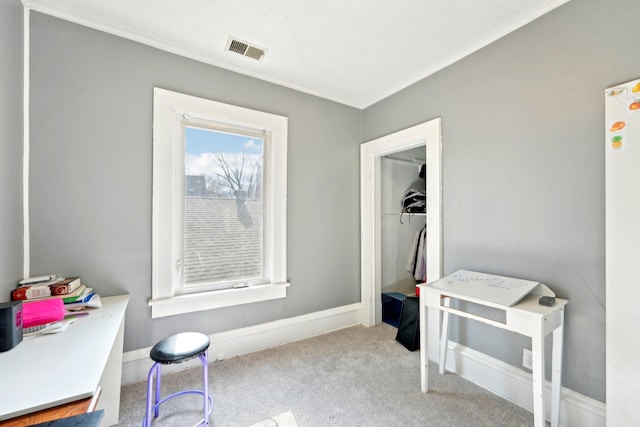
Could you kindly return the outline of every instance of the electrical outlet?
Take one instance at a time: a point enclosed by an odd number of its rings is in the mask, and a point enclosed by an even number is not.
[[[533,364],[532,355],[532,351],[529,349],[523,348],[523,352],[522,363],[523,367],[532,370],[532,362]]]

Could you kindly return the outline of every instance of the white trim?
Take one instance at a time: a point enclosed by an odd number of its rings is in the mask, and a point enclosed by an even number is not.
[[[155,87],[154,92],[153,113],[153,181],[152,221],[152,298],[149,302],[154,318],[286,297],[287,279],[286,235],[287,157],[288,117],[236,106],[162,89]],[[264,262],[269,273],[265,278],[271,282],[245,288],[198,292],[180,295],[182,269],[183,191],[184,148],[182,144],[183,120],[186,115],[202,119],[206,117],[212,120],[260,129],[270,133],[270,144],[265,153],[265,167],[264,192],[265,198],[264,223],[266,248]]]
[[[312,313],[291,318],[209,335],[211,343],[209,353],[209,361],[214,361],[254,352],[323,334],[348,327],[357,325],[361,323],[361,303],[349,305]],[[123,384],[146,380],[148,371],[152,364],[149,358],[150,347],[124,353],[122,377]],[[200,363],[196,361],[163,367],[163,372],[172,372],[196,366]]]
[[[359,108],[364,109],[390,96],[403,90],[412,85],[461,60],[520,28],[551,11],[571,0],[554,0],[544,4],[539,8],[526,15],[520,21],[513,23],[510,27],[499,28],[492,32],[488,32],[485,37],[478,38],[474,44],[457,51],[452,51],[448,57],[426,69],[422,70],[418,75],[412,76],[404,81],[400,81],[393,87],[378,96],[378,98],[371,101],[364,106]]]
[[[186,49],[175,47],[145,36],[88,19],[35,2],[31,7],[35,11],[57,18],[132,41],[183,57],[194,60],[226,70],[281,86],[338,103],[360,109],[363,109],[372,104],[365,105],[355,104],[347,100],[337,97],[328,96],[318,91],[275,78],[270,78],[265,76],[234,65],[224,61],[213,61],[208,56],[194,53]],[[28,0],[23,0],[24,4]]]
[[[426,217],[427,229],[427,277],[429,282],[442,278],[442,211],[441,202],[442,198],[441,141],[441,119],[437,118],[362,144],[361,149],[361,175],[360,180],[361,208],[361,301],[363,305],[363,325],[370,326],[381,323],[381,254],[381,159],[384,155],[425,145],[427,180],[427,213]],[[428,347],[435,350],[429,353],[430,359],[437,361],[439,318],[436,312],[429,315],[429,337],[435,340]]]
[[[211,343],[209,357],[210,362],[249,353],[308,338],[344,328],[360,324],[362,320],[362,304],[354,304],[267,323],[209,335]],[[532,374],[450,340],[447,361],[447,375],[457,374],[470,381],[530,411],[532,410]],[[560,425],[567,426],[594,427],[605,427],[605,404],[563,387],[561,394]],[[126,352],[123,357],[122,384],[128,384],[145,380],[151,364],[149,357],[150,347]],[[167,366],[163,371],[172,372],[199,366],[198,359],[180,364]],[[544,392],[548,399],[551,393],[550,384],[546,382]]]
[[[532,377],[531,373],[459,344],[449,341],[446,367],[448,374],[455,373],[497,395],[502,397],[531,412],[533,408],[533,398]],[[606,427],[606,404],[563,387],[561,390],[560,419],[560,426],[601,427]],[[551,383],[545,380],[543,387],[543,391],[545,398],[545,413],[550,414]]]
[[[29,104],[30,93],[30,9],[25,1],[23,15],[23,182],[23,278],[29,277],[30,271],[30,228],[29,205],[29,174],[30,152],[30,102]]]
[[[312,89],[274,78],[264,76],[223,61],[213,61],[205,55],[195,54],[187,49],[179,48],[166,44],[157,40],[134,33],[128,30],[107,25],[44,5],[36,1],[23,0],[23,4],[29,3],[32,9],[45,14],[143,44],[148,46],[244,75],[255,78],[335,102],[360,109],[364,109],[460,60],[543,15],[570,0],[556,0],[548,2],[524,17],[517,23],[490,34],[484,38],[478,39],[476,44],[469,48],[454,52],[442,61],[410,79],[398,83],[395,87],[371,100],[356,102],[324,94]]]
[[[148,304],[152,309],[152,318],[156,318],[174,315],[237,305],[281,298],[286,298],[286,289],[290,283],[283,283],[281,284],[259,285],[242,288],[224,289],[213,291],[193,293],[158,299],[149,300]]]

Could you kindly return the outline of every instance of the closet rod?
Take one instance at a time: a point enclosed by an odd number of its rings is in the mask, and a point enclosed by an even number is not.
[[[380,215],[387,216],[391,216],[410,215],[426,215],[426,212],[393,212],[389,213],[383,213]]]
[[[381,158],[399,162],[413,164],[420,165],[426,162],[424,159],[414,158],[411,160],[399,158],[394,157],[390,155],[386,155],[388,156],[384,156]]]

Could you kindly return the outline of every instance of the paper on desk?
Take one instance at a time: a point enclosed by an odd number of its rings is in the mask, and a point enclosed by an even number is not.
[[[527,280],[488,274],[464,270],[459,270],[429,285],[438,289],[461,295],[467,296],[490,302],[507,307],[512,306],[519,302],[524,297],[532,293],[540,295],[546,295],[553,296],[553,293],[544,285],[538,282]]]
[[[43,328],[33,332],[23,334],[23,339],[29,339],[40,335],[60,333],[65,331],[71,323],[72,324],[76,319],[74,318],[66,318],[63,320],[59,321],[48,324]]]

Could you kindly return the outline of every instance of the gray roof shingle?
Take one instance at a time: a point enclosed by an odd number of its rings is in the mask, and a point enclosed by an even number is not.
[[[241,282],[248,279],[260,277],[262,269],[262,200],[247,200],[243,203],[233,199],[219,199],[207,197],[186,197],[185,204],[184,278],[186,284],[195,284],[226,281]]]

